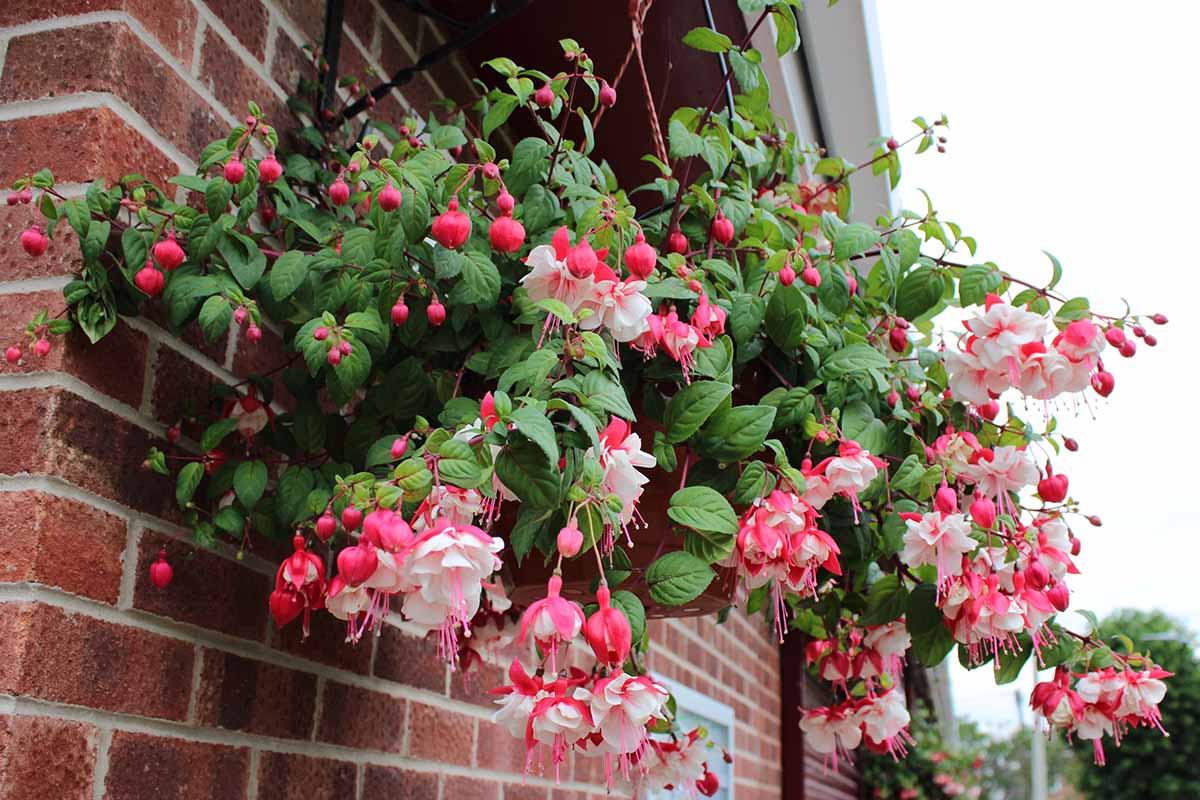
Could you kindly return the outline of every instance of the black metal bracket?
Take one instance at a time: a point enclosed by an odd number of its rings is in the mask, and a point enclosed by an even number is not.
[[[525,8],[532,0],[491,0],[487,12],[472,20],[457,20],[435,10],[424,0],[403,0],[408,7],[452,29],[457,35],[421,56],[415,63],[396,72],[391,79],[372,88],[367,96],[377,101],[392,90],[410,82],[421,72],[443,61],[475,40],[495,25],[513,16]],[[339,118],[345,120],[353,118],[371,105],[366,96],[345,107]],[[341,0],[329,0],[329,6],[341,4]],[[337,31],[337,39],[341,34],[340,22]],[[327,8],[327,26],[330,17]],[[330,31],[327,27],[326,35],[328,39]]]
[[[336,89],[342,37],[344,13],[344,0],[327,0],[325,12],[325,25],[322,46],[323,63],[326,69],[322,84],[323,88],[318,111],[318,125],[324,125],[324,112],[330,109],[336,98]]]

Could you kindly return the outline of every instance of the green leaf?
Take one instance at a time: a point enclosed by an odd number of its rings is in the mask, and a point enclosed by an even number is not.
[[[750,456],[760,451],[773,423],[776,410],[773,406],[757,405],[730,407],[717,412],[710,419],[696,443],[697,450],[706,457],[726,462],[737,461]]]
[[[215,221],[225,212],[233,195],[234,186],[222,178],[218,177],[208,182],[205,191],[206,206],[211,219]]]
[[[679,551],[665,554],[649,566],[645,575],[651,598],[662,605],[677,606],[691,602],[704,591],[715,577],[715,573],[708,564],[690,553]]]
[[[909,633],[915,637],[921,635],[927,634],[939,628],[944,628],[943,621],[944,617],[936,602],[936,586],[926,583],[919,583],[910,593],[908,599],[906,622]]]
[[[399,209],[400,218],[408,243],[414,244],[423,240],[430,226],[430,204],[427,190],[420,181],[408,182],[413,196],[406,198]]]
[[[181,469],[177,478],[176,493],[177,502],[181,508],[186,508],[191,501],[204,475],[204,466],[199,462],[194,461],[188,463]]]
[[[921,267],[907,274],[901,282],[896,295],[896,310],[899,315],[911,320],[919,317],[934,307],[941,300],[945,286],[942,274],[932,267]]]
[[[997,685],[1007,684],[1016,680],[1025,664],[1029,659],[1033,651],[1032,647],[1027,635],[1023,633],[1017,637],[1022,648],[1015,654],[1006,649],[1001,651],[999,658],[999,666],[994,672],[994,680]]]
[[[229,301],[219,295],[215,295],[208,298],[202,306],[198,318],[198,322],[207,341],[214,342],[228,330],[233,313]]]
[[[627,420],[634,420],[635,416],[624,389],[621,385],[597,370],[587,374],[582,381],[582,388],[585,399],[583,404],[589,408],[601,410],[621,417]]]
[[[871,586],[867,600],[867,608],[860,620],[861,624],[873,626],[882,625],[897,619],[906,612],[908,601],[908,591],[899,576],[892,574],[882,576]]]
[[[122,248],[126,269],[135,272],[143,266],[147,259],[149,252],[149,246],[144,233],[134,228],[127,228],[121,236]]]
[[[1048,251],[1042,250],[1051,262],[1052,268],[1052,280],[1046,285],[1048,290],[1054,289],[1062,278],[1063,271],[1061,263],[1053,254]]]
[[[727,500],[715,490],[707,486],[692,486],[677,491],[671,496],[668,515],[672,521],[696,531],[736,535],[739,529],[737,516]]]
[[[498,57],[486,61],[481,65],[491,68],[505,77],[510,78],[516,77],[520,72],[520,67],[510,59],[505,57]]]
[[[785,286],[781,284],[774,289],[766,309],[765,320],[765,329],[769,337],[777,346],[786,351],[794,350],[803,342],[808,331],[808,327],[804,312],[805,307],[803,294],[797,286]]]
[[[793,50],[797,45],[799,40],[795,15],[791,7],[780,3],[772,9],[776,30],[776,42],[777,54],[782,57]]]
[[[217,249],[225,260],[238,283],[245,289],[253,289],[266,269],[266,258],[254,241],[243,235],[230,230],[227,236],[222,239]]]
[[[315,475],[311,470],[294,465],[287,468],[278,481],[275,496],[276,500],[275,509],[277,517],[286,525],[292,524],[307,516],[306,500],[315,483]]]
[[[999,287],[1003,279],[998,270],[988,265],[971,265],[962,272],[959,278],[959,298],[962,306],[980,305],[985,302],[987,294]]]
[[[733,48],[733,41],[727,36],[707,27],[697,27],[689,31],[683,38],[683,43],[688,46],[704,52],[717,53],[726,52]]]
[[[863,372],[867,370],[882,370],[888,368],[890,362],[882,353],[870,346],[862,343],[854,343],[838,350],[826,358],[822,366],[822,372],[831,377],[840,377],[847,374]]]
[[[867,251],[879,241],[878,233],[870,226],[860,223],[851,223],[839,230],[834,241],[834,260],[843,261]]]
[[[667,404],[664,419],[664,425],[667,430],[667,441],[674,444],[686,441],[705,423],[710,416],[732,392],[733,388],[730,384],[714,381],[697,381],[685,387],[675,394]]]
[[[704,141],[702,137],[688,130],[682,121],[678,119],[672,119],[669,124],[668,136],[671,156],[677,158],[694,156],[699,154],[703,149]]]
[[[482,132],[485,139],[489,138],[492,132],[505,123],[519,104],[515,96],[503,94],[489,108],[485,114],[482,125]]]
[[[215,449],[236,427],[238,420],[235,418],[223,418],[214,423],[207,428],[202,435],[201,440],[201,449],[203,453],[208,453]]]
[[[561,496],[560,475],[557,462],[550,463],[540,446],[524,438],[521,433],[510,434],[508,442],[498,455],[495,462],[495,470],[502,483],[513,492],[524,502],[543,509],[557,507]]]
[[[951,632],[942,625],[923,634],[913,636],[911,650],[921,664],[928,667],[938,666],[955,646],[956,642]]]
[[[451,292],[451,300],[456,303],[473,304],[484,307],[494,306],[498,302],[501,285],[501,278],[498,270],[486,254],[476,251],[470,251],[462,261],[462,277]]]
[[[245,519],[241,511],[232,506],[226,506],[218,511],[213,519],[214,525],[232,536],[240,536],[244,530]]]
[[[248,510],[256,506],[266,490],[266,464],[259,461],[244,461],[239,464],[233,476],[233,490],[244,507]]]
[[[544,413],[534,408],[526,406],[512,412],[510,419],[516,425],[515,429],[539,446],[550,462],[557,465],[559,458],[559,452],[554,429],[552,423]]]

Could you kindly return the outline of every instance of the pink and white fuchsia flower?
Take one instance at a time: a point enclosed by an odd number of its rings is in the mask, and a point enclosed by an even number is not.
[[[638,470],[653,468],[657,463],[655,457],[641,449],[642,442],[638,434],[632,432],[627,422],[617,417],[612,417],[599,439],[600,451],[597,455],[593,447],[588,449],[586,456],[597,456],[604,471],[603,490],[607,493],[615,493],[622,501],[621,522],[626,531],[636,512],[636,507],[650,478]],[[606,542],[604,549],[611,550],[612,542]]]
[[[640,760],[648,740],[646,727],[652,717],[657,715],[669,697],[668,691],[645,676],[631,676],[619,670],[608,677],[597,680],[591,693],[590,706],[592,720],[596,730],[595,740],[599,750],[605,754],[605,768],[607,785],[612,786],[612,756],[617,755],[620,773],[628,779],[633,762]]]
[[[524,261],[532,270],[520,279],[521,284],[525,287],[530,299],[535,302],[546,299],[551,299],[563,302],[574,314],[595,295],[595,283],[592,276],[576,277],[567,267],[566,260],[569,250],[569,237],[565,227],[559,229],[554,236],[551,245],[540,245],[532,249]],[[551,314],[546,323],[550,325],[558,319]]]
[[[546,695],[537,700],[530,714],[526,729],[525,738],[527,752],[526,763],[527,772],[533,765],[536,757],[543,747],[549,747],[551,762],[555,771],[555,780],[559,780],[559,770],[571,751],[592,732],[594,726],[590,709],[591,692],[578,685],[584,678],[575,680],[561,679],[545,686]]]
[[[938,510],[922,515],[908,513],[900,514],[907,526],[903,539],[904,547],[900,554],[901,561],[913,569],[927,564],[936,565],[939,586],[943,586],[947,578],[962,574],[962,555],[973,551],[979,545],[970,535],[971,528],[963,514],[944,514]]]
[[[457,653],[457,628],[461,626],[469,636],[469,622],[479,608],[483,582],[502,566],[498,554],[503,548],[503,540],[490,536],[472,525],[455,525],[441,519],[413,542],[400,569],[400,580],[414,588],[404,595],[403,612],[406,618],[427,630],[439,630],[439,652],[452,659]]]
[[[849,759],[851,751],[857,748],[862,738],[862,729],[852,703],[848,702],[842,704],[816,708],[806,711],[799,725],[805,736],[805,743],[818,753],[823,755],[830,766],[836,772],[839,756]]]
[[[640,336],[646,327],[646,319],[651,315],[653,308],[649,300],[641,293],[647,285],[643,280],[622,280],[607,266],[599,265],[593,275],[594,287],[592,298],[585,305],[594,312],[579,323],[582,330],[595,330],[602,327],[609,331],[615,341],[623,343],[632,342]]]
[[[703,779],[706,772],[706,759],[704,748],[700,743],[700,729],[695,729],[673,740],[666,741],[650,739],[650,754],[646,756],[643,774],[634,776],[637,788],[654,796],[660,792],[678,790],[688,796],[698,781]]]
[[[907,744],[914,742],[907,730],[910,718],[902,692],[892,689],[880,694],[869,695],[859,703],[856,713],[856,718],[862,726],[864,740],[868,747],[877,752],[890,754],[895,760],[907,753]]]
[[[866,489],[879,473],[879,469],[885,466],[885,462],[862,448],[855,440],[843,440],[839,445],[837,456],[828,458],[816,466],[815,471],[824,474],[829,482],[829,487],[834,493],[843,495],[851,501],[857,522],[859,509],[858,494]]]
[[[530,636],[542,651],[548,655],[551,673],[558,673],[557,658],[559,649],[569,643],[579,635],[586,619],[582,608],[577,604],[561,597],[562,578],[556,574],[550,578],[546,597],[531,604],[522,616],[518,643],[524,643]]]

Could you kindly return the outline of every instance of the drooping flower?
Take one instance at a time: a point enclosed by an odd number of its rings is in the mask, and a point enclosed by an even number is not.
[[[548,582],[547,597],[537,601],[530,605],[522,616],[518,643],[524,643],[530,634],[541,650],[549,655],[551,673],[557,673],[557,655],[560,648],[578,636],[586,619],[581,606],[560,596],[562,581],[560,575],[553,575]]]
[[[640,758],[647,742],[646,725],[659,711],[667,701],[669,695],[666,689],[644,676],[634,677],[619,670],[608,677],[597,680],[591,693],[590,704],[591,717],[599,738],[599,747],[605,754],[606,777],[608,785],[612,785],[611,756],[617,755],[621,774],[628,778],[633,760]]]
[[[857,714],[850,702],[841,704],[816,708],[806,711],[800,723],[800,727],[805,736],[805,743],[816,752],[825,756],[827,762],[836,772],[839,755],[848,759],[851,751],[857,748],[861,741],[863,732]]]
[[[962,514],[945,514],[935,511],[923,515],[903,514],[907,529],[903,537],[904,547],[900,554],[900,561],[913,568],[928,564],[936,565],[939,585],[943,585],[946,578],[962,574],[962,555],[974,551],[978,544],[970,535],[970,525]]]
[[[587,305],[594,312],[579,323],[582,330],[595,330],[601,327],[609,331],[615,341],[623,343],[632,342],[640,336],[653,309],[649,299],[642,294],[647,285],[643,280],[622,280],[606,266],[602,265],[596,269],[591,279],[595,281],[592,299]]]
[[[315,554],[306,550],[304,536],[296,535],[293,539],[294,552],[282,562],[277,572],[275,588],[269,599],[269,607],[277,625],[281,627],[303,614],[303,636],[308,637],[311,611],[323,608],[325,600],[326,575],[323,561]]]
[[[600,452],[596,453],[594,448],[589,448],[585,456],[597,456],[604,471],[603,490],[608,493],[614,493],[622,499],[621,523],[624,528],[633,520],[638,502],[649,479],[641,470],[653,468],[657,462],[653,455],[641,450],[641,439],[639,434],[632,432],[627,422],[614,415],[599,438]],[[605,549],[611,549],[611,542],[607,542]]]
[[[828,458],[817,465],[816,471],[825,475],[829,482],[829,487],[833,492],[849,498],[855,511],[855,521],[860,507],[857,494],[866,489],[884,465],[884,461],[863,449],[856,441],[847,439],[840,442],[837,456]]]
[[[856,711],[856,719],[861,724],[865,743],[874,751],[891,754],[896,761],[907,752],[907,744],[913,741],[906,728],[911,720],[901,692],[893,688],[880,694],[869,695],[860,702]]]

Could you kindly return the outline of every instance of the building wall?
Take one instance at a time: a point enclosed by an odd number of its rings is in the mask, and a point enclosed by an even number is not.
[[[523,746],[491,723],[487,690],[503,681],[497,668],[466,681],[446,670],[426,644],[397,623],[356,647],[345,646],[340,622],[318,613],[310,640],[300,641],[298,624],[276,631],[265,602],[282,549],[260,539],[247,551],[193,552],[175,506],[171,480],[138,469],[149,446],[159,441],[188,397],[282,362],[283,346],[271,331],[255,346],[239,339],[236,329],[215,345],[203,344],[195,330],[175,339],[153,317],[124,321],[98,347],[72,334],[45,359],[0,368],[0,391],[6,410],[0,425],[0,798],[74,800],[150,798],[331,798],[363,800],[580,800],[604,796],[594,761],[571,766],[559,788],[544,778],[522,776]],[[66,194],[78,196],[93,176],[113,180],[136,168],[157,181],[192,169],[199,150],[245,114],[245,101],[255,99],[278,124],[288,118],[282,102],[307,62],[299,46],[322,35],[324,4],[318,0],[56,0],[46,3],[6,2],[0,24],[0,183],[48,166]],[[720,629],[692,621],[653,622],[652,669],[735,708],[734,763],[737,800],[780,798],[778,653],[762,623],[734,616]],[[47,256],[29,260],[14,243],[35,214],[29,206],[0,207],[0,331],[11,338],[37,309],[63,310],[61,290],[79,263],[73,234],[62,225]],[[433,26],[375,0],[348,1],[342,55],[346,71],[363,74],[368,66],[388,74],[440,40]],[[466,96],[469,70],[455,61],[436,68],[379,104],[383,115],[396,122],[408,107],[424,112],[438,95]],[[148,585],[148,566],[164,546],[176,571],[165,593]]]

